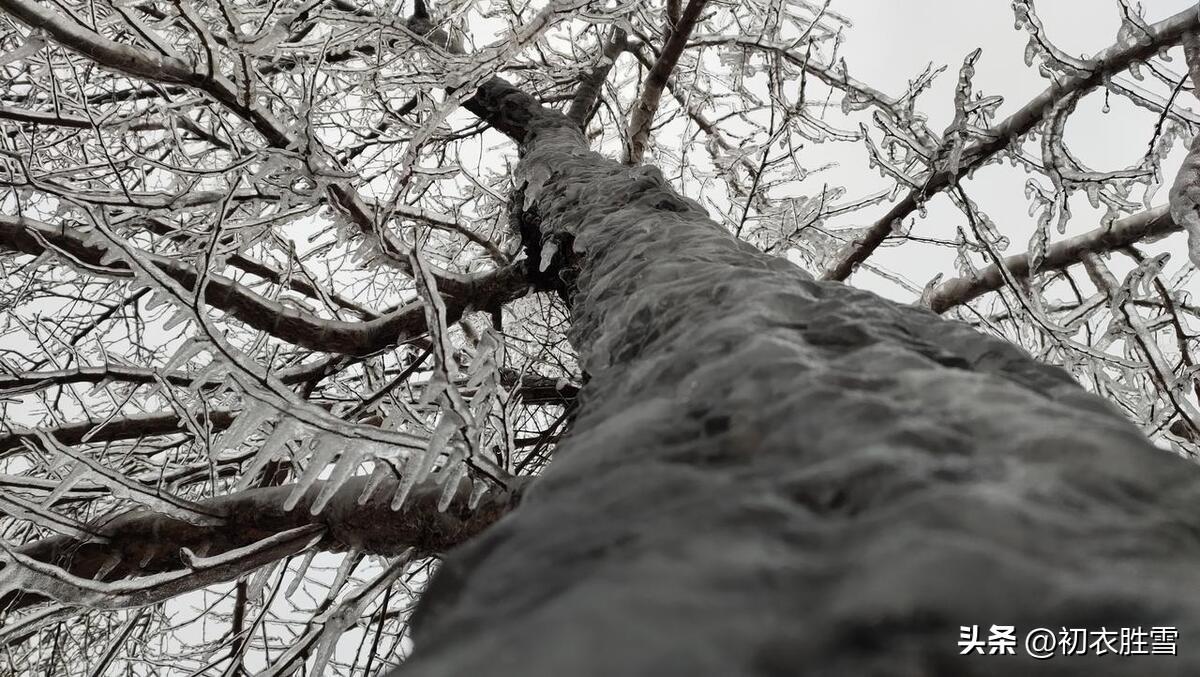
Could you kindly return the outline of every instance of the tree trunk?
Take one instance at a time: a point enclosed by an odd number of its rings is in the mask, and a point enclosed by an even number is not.
[[[1190,634],[1200,628],[1200,468],[1152,446],[1113,406],[1083,390],[1062,370],[1039,363],[1017,348],[930,313],[810,275],[733,238],[692,201],[678,196],[654,167],[628,168],[590,152],[576,126],[502,81],[493,79],[467,106],[521,142],[519,213],[535,260],[551,238],[571,254],[572,339],[590,376],[574,426],[550,467],[513,513],[447,559],[414,618],[415,652],[401,675],[828,675],[1200,674]],[[1180,657],[1062,657],[1042,662],[1014,656],[959,656],[959,626],[1015,625],[1018,639],[1031,629],[1178,626]]]

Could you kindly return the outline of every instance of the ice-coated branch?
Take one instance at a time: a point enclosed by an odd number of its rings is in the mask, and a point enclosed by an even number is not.
[[[49,436],[64,446],[75,446],[85,441],[99,443],[179,433],[190,428],[175,412],[165,413],[131,415],[102,422],[87,420],[39,430],[27,429],[6,425],[4,434],[0,434],[0,456],[7,452],[20,448],[27,443],[36,445],[39,432]],[[194,424],[207,426],[216,433],[229,427],[239,412],[231,409],[215,409],[197,414]]]
[[[61,45],[91,59],[102,67],[152,82],[183,85],[205,93],[253,127],[270,147],[288,152],[321,144],[318,138],[291,129],[269,110],[246,96],[232,80],[216,72],[196,70],[182,60],[109,40],[54,12],[28,0],[0,0],[0,8],[34,29],[42,30]],[[365,234],[376,239],[386,260],[406,274],[412,274],[406,258],[402,253],[405,249],[353,187],[343,182],[331,182],[327,190],[331,205],[344,214]],[[408,214],[404,205],[396,205],[390,213],[429,222],[435,227],[465,234],[467,230],[456,223],[426,213]],[[308,159],[315,173],[338,175],[342,168],[331,164],[333,155],[323,148],[318,148]],[[435,272],[439,289],[451,293],[462,291],[469,282],[459,275],[441,270]],[[472,235],[468,238],[485,247],[493,257],[502,254],[482,238]]]
[[[757,170],[757,166],[743,153],[738,152],[738,147],[728,139],[724,133],[706,116],[702,110],[680,91],[680,86],[670,77],[666,84],[666,91],[672,95],[678,105],[701,130],[721,149],[735,156],[739,165],[743,166],[748,172],[753,173]],[[628,43],[627,50],[646,68],[652,70],[654,63],[644,42],[637,41]],[[716,160],[716,152],[706,143],[706,147]],[[734,190],[742,190],[740,185],[734,181]]]
[[[143,50],[105,39],[77,22],[65,17],[54,11],[29,0],[0,0],[0,8],[35,30],[43,30],[61,44],[90,58],[98,63],[127,74],[153,81],[176,84],[197,85],[203,77],[192,70],[189,64],[177,58]]]
[[[789,63],[816,77],[829,87],[837,89],[847,94],[853,94],[855,98],[881,109],[893,111],[902,101],[886,94],[854,78],[834,67],[824,65],[814,58],[806,58],[804,52],[796,49],[794,44],[786,42],[778,42],[740,35],[706,35],[693,38],[688,46],[704,46],[725,45],[741,49],[762,51],[776,54]]]
[[[1149,377],[1179,418],[1190,430],[1200,430],[1200,413],[1187,398],[1184,387],[1188,380],[1177,378],[1172,363],[1163,355],[1162,350],[1135,306],[1130,301],[1127,292],[1129,280],[1123,283],[1118,280],[1099,257],[1090,253],[1083,256],[1083,262],[1091,279],[1098,289],[1107,296],[1114,321],[1123,327],[1130,341],[1144,357]]]
[[[1110,225],[1059,241],[1049,246],[1040,269],[1044,271],[1063,269],[1082,262],[1085,256],[1118,250],[1142,241],[1158,238],[1180,230],[1180,226],[1172,217],[1167,206],[1160,206],[1114,222]],[[992,264],[972,276],[959,277],[942,282],[924,299],[924,303],[935,312],[942,313],[1003,287],[1005,283],[1004,271]],[[1019,279],[1029,275],[1031,258],[1028,252],[1004,258],[1003,265],[1010,275]]]
[[[0,106],[0,119],[29,123],[83,129],[88,129],[92,127],[92,123],[88,119],[59,113],[47,112],[9,106]]]
[[[1151,58],[1161,50],[1179,42],[1185,34],[1200,27],[1200,18],[1195,8],[1189,8],[1147,28],[1144,39],[1129,45],[1119,43],[1109,47],[1087,62],[1088,69],[1057,81],[1002,122],[982,133],[983,139],[963,151],[961,164],[954,171],[949,167],[932,167],[924,185],[911,191],[868,229],[843,249],[824,275],[824,279],[843,281],[882,244],[893,231],[894,226],[920,207],[930,196],[946,188],[996,154],[1009,147],[1044,119],[1057,102],[1068,96],[1085,93],[1101,85],[1105,79],[1129,67],[1131,63]]]
[[[324,302],[326,299],[344,310],[349,311],[362,318],[373,319],[379,314],[345,297],[333,290],[318,290],[316,286],[308,280],[294,274],[287,274],[267,264],[239,253],[228,257],[227,262],[238,269],[300,293],[315,301]],[[173,239],[181,234],[175,227],[160,218],[146,216],[131,223],[134,227],[145,227],[151,232],[169,239]],[[233,243],[232,237],[222,239],[217,243],[222,246]]]
[[[322,318],[263,296],[224,276],[209,274],[204,289],[205,302],[251,327],[293,344],[315,350],[353,355],[368,355],[424,333],[426,329],[424,311],[418,301],[371,320],[353,322]],[[116,274],[129,273],[122,264],[100,265],[106,253],[105,248],[88,240],[84,234],[66,227],[57,227],[24,217],[0,216],[0,246],[35,255],[42,253],[46,243],[80,263]],[[488,273],[462,279],[454,294],[445,294],[444,301],[450,323],[472,309],[493,309],[524,294],[527,289],[523,265],[513,264]],[[194,267],[175,258],[139,251],[139,256],[150,262],[186,288],[192,289],[201,278]]]
[[[633,107],[626,135],[627,143],[624,161],[627,165],[641,164],[648,144],[653,119],[658,109],[664,89],[681,56],[706,4],[705,0],[689,0],[678,20],[670,29],[670,34],[656,62],[647,77],[638,100]]]
[[[219,556],[243,549],[258,553],[257,545],[297,530],[311,531],[319,526],[322,535],[314,547],[328,551],[356,550],[379,555],[397,555],[412,547],[420,554],[438,554],[459,544],[487,527],[517,504],[525,484],[520,480],[506,491],[491,490],[474,509],[469,507],[470,483],[462,482],[448,510],[438,511],[437,503],[444,490],[436,477],[414,488],[404,511],[393,511],[389,504],[397,482],[395,478],[387,479],[362,499],[369,478],[363,476],[345,482],[314,516],[313,506],[326,482],[316,482],[291,509],[284,509],[283,504],[295,487],[291,485],[247,490],[202,501],[203,506],[227,517],[221,525],[200,526],[150,511],[137,510],[96,520],[96,529],[105,539],[105,543],[65,536],[50,537],[13,549],[21,558],[5,557],[5,566],[0,568],[0,580],[15,573],[6,569],[22,558],[59,569],[70,577],[95,583],[121,581],[123,606],[136,606],[161,600],[150,592],[152,585],[170,584],[168,597],[233,578],[266,563],[255,557],[234,558],[217,577],[202,575],[206,567],[225,566]],[[0,596],[0,608],[18,609],[46,599],[45,594],[10,592]],[[111,595],[101,595],[84,601],[112,606]],[[144,576],[148,591],[139,595],[139,578]],[[79,603],[69,598],[57,600],[66,604]],[[292,553],[282,552],[267,561]],[[184,549],[197,556],[189,559]],[[195,568],[189,572],[188,559]]]
[[[93,384],[108,381],[143,384],[157,383],[161,380],[176,386],[195,386],[195,376],[178,371],[165,373],[158,369],[114,363],[97,366],[86,366],[48,371],[29,371],[13,373],[0,373],[0,393],[11,395],[16,391],[23,391],[53,386],[88,383]],[[284,384],[300,383],[323,374],[340,358],[331,360],[320,360],[297,367],[282,370],[277,373],[277,378]],[[213,380],[212,384],[217,385],[221,380]]]
[[[0,429],[0,458],[4,453],[20,448],[27,443],[37,445],[39,433],[49,436],[66,447],[85,443],[103,443],[182,433],[197,425],[217,433],[229,428],[241,411],[237,409],[212,409],[197,415],[190,425],[175,412],[133,415],[113,418],[102,422],[88,420],[64,424],[50,428],[31,429],[9,426]],[[186,374],[162,374],[153,369],[114,365],[42,372],[26,372],[18,374],[0,374],[0,393],[76,383],[95,383],[110,380],[132,383],[156,383],[159,379],[182,386],[192,382]],[[579,393],[579,386],[566,381],[533,374],[520,374],[508,368],[501,371],[500,383],[523,404],[531,406],[548,405],[572,406]],[[319,362],[314,365],[281,372],[278,376],[283,383],[297,383],[311,378],[325,368],[326,364]],[[381,419],[374,417],[359,422],[377,426]],[[464,394],[470,396],[473,391],[464,385]]]
[[[586,126],[595,110],[603,84],[621,53],[627,48],[627,34],[624,29],[614,26],[604,46],[600,60],[579,82],[567,112],[567,117],[579,124],[581,128]]]
[[[1200,265],[1200,134],[1193,139],[1169,193],[1169,203],[1172,216],[1188,234],[1188,247],[1189,257],[1193,264]],[[1188,32],[1183,39],[1183,47],[1194,94],[1200,99],[1200,36],[1195,32]],[[1200,7],[1190,11],[1194,14],[1200,14]]]

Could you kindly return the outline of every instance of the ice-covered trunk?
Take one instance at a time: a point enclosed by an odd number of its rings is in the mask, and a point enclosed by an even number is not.
[[[1015,347],[929,313],[812,276],[732,238],[695,203],[676,194],[654,168],[627,168],[584,150],[577,131],[534,118],[524,139],[525,218],[548,237],[571,236],[577,258],[572,338],[590,374],[574,429],[517,510],[449,558],[425,596],[415,622],[415,652],[403,675],[615,676],[620,675],[937,675],[1018,674],[1200,674],[1194,634],[1200,627],[1200,468],[1155,448],[1110,405],[1080,389],[1065,372],[1036,362]],[[959,627],[1015,625],[1018,638],[1031,629],[1179,626],[1181,658],[1068,657],[1040,663],[1008,656],[959,656]]]

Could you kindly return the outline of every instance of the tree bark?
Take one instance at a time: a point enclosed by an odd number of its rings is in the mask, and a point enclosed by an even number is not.
[[[414,616],[415,651],[398,675],[875,675],[1148,674],[1200,674],[1195,643],[1181,640],[1178,657],[1133,658],[1074,656],[1041,662],[1018,656],[960,656],[957,641],[961,625],[1015,625],[1019,638],[1032,629],[1177,626],[1183,638],[1200,624],[1200,510],[1200,468],[1153,446],[1113,406],[1081,389],[1065,371],[1036,362],[1020,349],[928,312],[813,276],[731,237],[693,201],[678,196],[654,167],[629,168],[588,151],[577,126],[494,78],[466,106],[520,142],[518,205],[529,252],[546,253],[545,240],[558,241],[572,298],[572,340],[591,379],[583,390],[577,420],[543,477],[526,493],[520,507],[446,560]]]

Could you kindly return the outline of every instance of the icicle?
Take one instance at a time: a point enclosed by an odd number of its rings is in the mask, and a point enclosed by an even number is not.
[[[233,423],[220,436],[217,442],[213,447],[213,454],[218,455],[227,450],[235,449],[243,443],[268,420],[276,413],[274,409],[264,403],[257,401],[237,415]]]
[[[544,273],[548,271],[553,262],[553,259],[558,250],[558,241],[556,237],[551,236],[543,239],[543,247],[539,259],[539,272]]]
[[[290,598],[297,590],[304,578],[317,552],[316,550],[309,550],[306,553],[288,586],[285,590],[285,597]]]
[[[251,601],[257,601],[261,599],[266,585],[269,579],[278,569],[282,565],[282,560],[267,565],[256,570],[249,580],[246,591],[247,599]],[[310,552],[315,552],[315,550],[310,550]]]
[[[404,504],[409,494],[415,485],[425,479],[431,473],[442,450],[457,428],[452,421],[452,412],[446,411],[442,416],[427,449],[422,453],[412,454],[406,459],[401,471],[401,479],[390,506],[392,510],[399,510]]]
[[[361,552],[355,549],[351,549],[344,557],[337,570],[333,581],[328,589],[327,593],[326,602],[333,601],[344,586],[350,575],[357,566],[362,561],[362,556]]]
[[[243,491],[249,488],[258,481],[260,472],[272,461],[279,457],[287,442],[300,436],[293,432],[301,428],[298,422],[293,418],[285,416],[276,422],[274,430],[263,443],[249,464],[243,471],[236,487],[236,491]]]
[[[365,484],[363,489],[356,501],[357,505],[361,506],[366,504],[374,493],[380,486],[383,482],[391,477],[392,473],[390,468],[386,461],[377,461],[374,469],[371,475]]]
[[[318,479],[321,473],[329,464],[341,449],[341,440],[338,436],[326,433],[319,436],[313,443],[313,452],[309,455],[306,467],[283,505],[284,510],[289,511],[293,510],[301,499]]]
[[[445,512],[450,506],[458,492],[461,482],[466,475],[467,467],[465,462],[460,461],[455,463],[445,471],[446,476],[441,494],[437,506],[439,512]]]
[[[207,346],[205,342],[201,339],[195,338],[188,338],[181,345],[167,362],[163,369],[165,371],[172,371],[179,368],[196,356],[204,352]]]
[[[361,463],[361,454],[348,446],[342,452],[341,456],[335,464],[321,491],[310,508],[310,514],[315,516],[320,513],[328,502],[354,473]]]
[[[163,331],[169,331],[192,320],[192,312],[188,310],[177,310],[171,314],[162,327]]]
[[[122,560],[121,556],[116,552],[110,552],[92,576],[92,580],[103,580]]]
[[[472,490],[468,502],[468,509],[475,510],[479,505],[486,494],[488,489],[488,485],[486,481],[472,479]]]
[[[42,505],[46,507],[52,506],[56,503],[68,492],[76,485],[91,474],[90,470],[85,464],[79,463],[75,463],[70,471],[48,495],[42,500]],[[70,461],[69,457],[62,455],[59,462]]]

